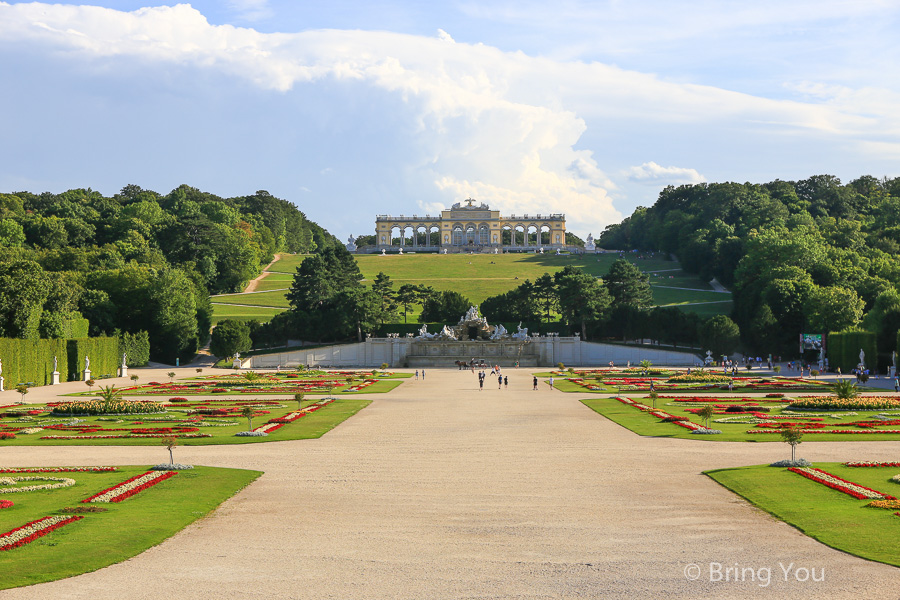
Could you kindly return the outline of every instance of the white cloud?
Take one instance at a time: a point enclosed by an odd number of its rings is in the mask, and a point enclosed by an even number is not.
[[[671,184],[676,185],[702,183],[707,181],[696,169],[671,166],[667,167],[663,167],[655,162],[651,161],[638,166],[631,167],[625,171],[624,175],[633,181],[648,183],[655,185],[667,185]]]
[[[880,89],[853,89],[808,82],[789,89],[803,101],[770,99],[710,86],[685,83],[597,62],[563,61],[500,50],[491,46],[456,42],[442,28],[430,37],[380,32],[328,30],[269,34],[229,25],[215,26],[190,5],[162,6],[127,12],[88,6],[0,3],[0,40],[33,54],[44,53],[82,70],[96,65],[130,74],[136,65],[170,66],[232,77],[273,95],[299,94],[317,86],[365,97],[368,90],[397,99],[388,112],[375,102],[365,106],[372,121],[393,119],[401,125],[409,179],[433,186],[413,199],[429,210],[471,196],[509,213],[564,212],[575,225],[596,231],[622,217],[612,202],[619,191],[606,173],[614,172],[630,181],[649,183],[694,183],[706,180],[696,169],[648,163],[625,169],[643,159],[640,155],[612,165],[617,149],[601,136],[605,130],[674,127],[710,131],[727,128],[735,139],[762,129],[777,139],[813,135],[857,146],[861,153],[896,146],[900,133],[900,97]],[[232,0],[229,6],[248,20],[261,17],[271,9],[267,0]],[[653,155],[665,164],[689,162],[677,150]],[[578,147],[590,127],[604,141],[590,149]],[[353,113],[338,117],[349,130],[364,126]],[[721,21],[720,13],[695,27],[708,28]],[[757,10],[747,17],[765,23],[768,16]],[[828,11],[841,15],[840,3],[828,3]],[[342,174],[355,169],[336,164]]]

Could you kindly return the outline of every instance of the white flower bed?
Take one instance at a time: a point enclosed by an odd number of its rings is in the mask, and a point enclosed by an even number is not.
[[[11,486],[23,481],[51,481],[56,483],[35,485],[19,487],[0,487],[0,493],[11,493],[58,489],[71,486],[75,484],[75,480],[70,478],[61,478],[41,476],[16,476],[14,477],[0,477],[0,486]]]
[[[54,528],[64,522],[69,522],[82,517],[73,517],[70,515],[58,515],[45,517],[25,526],[12,531],[0,536],[0,550],[7,550],[12,548],[24,540],[36,534],[45,535],[39,532]]]
[[[168,463],[152,466],[150,470],[157,471],[161,471],[182,470],[193,469],[194,465],[190,465],[175,463],[170,464]]]
[[[697,429],[693,429],[690,434],[707,434],[712,435],[716,434],[720,434],[723,432],[720,430],[708,428],[701,428]]]
[[[813,464],[809,461],[800,457],[799,459],[793,460],[787,459],[778,461],[770,464],[770,466],[777,467],[808,467]]]
[[[269,435],[264,432],[260,431],[242,431],[234,434],[235,436],[244,437],[261,437]]]
[[[33,428],[28,428],[21,430],[16,433],[21,434],[25,434],[25,435],[37,433],[43,431],[44,429],[40,427],[31,427]]]

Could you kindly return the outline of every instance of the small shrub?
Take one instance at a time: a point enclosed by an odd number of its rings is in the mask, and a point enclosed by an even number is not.
[[[108,511],[108,509],[104,507],[96,506],[80,506],[76,507],[66,507],[61,509],[60,512],[71,514],[99,513]]]

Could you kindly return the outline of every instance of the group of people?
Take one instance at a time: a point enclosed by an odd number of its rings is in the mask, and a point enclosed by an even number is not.
[[[500,366],[494,366],[493,365],[489,376],[483,369],[478,372],[479,390],[482,391],[484,387],[484,383],[488,376],[492,377],[496,376],[498,383],[498,389],[508,388],[508,376],[503,376],[500,372]]]

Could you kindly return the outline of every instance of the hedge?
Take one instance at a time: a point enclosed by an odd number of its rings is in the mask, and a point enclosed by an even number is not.
[[[85,318],[75,318],[71,319],[66,319],[63,323],[63,335],[60,337],[67,339],[80,338],[84,338],[88,337],[89,325],[89,320]]]
[[[60,374],[60,381],[66,381],[68,377],[68,368],[66,339],[36,339],[0,338],[0,360],[2,360],[2,375],[6,389],[11,389],[20,384],[47,385],[52,383],[51,375],[53,371],[54,357],[57,357],[57,367]]]
[[[68,371],[70,380],[83,380],[85,363],[85,356],[89,357],[91,374],[92,378],[96,379],[104,377],[116,377],[121,363],[121,354],[119,350],[119,337],[92,337],[66,340],[68,353]]]
[[[865,353],[865,365],[874,372],[877,366],[877,355],[876,336],[874,332],[862,330],[850,330],[839,332],[833,332],[828,335],[826,350],[831,369],[841,368],[842,372],[847,373],[859,364],[859,352],[861,348]]]
[[[141,331],[133,334],[129,333],[121,333],[118,352],[119,358],[124,353],[126,356],[127,366],[132,367],[146,366],[149,360],[150,348],[149,336],[147,331]]]

